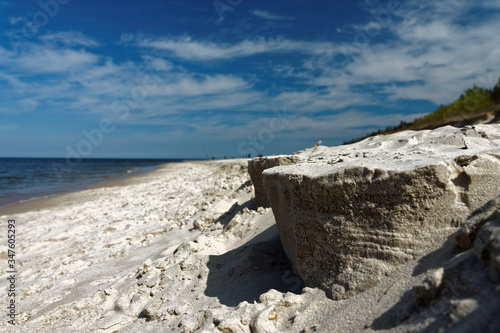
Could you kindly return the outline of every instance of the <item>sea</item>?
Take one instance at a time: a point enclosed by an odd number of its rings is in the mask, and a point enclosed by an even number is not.
[[[130,177],[142,173],[153,171],[157,166],[162,164],[183,161],[178,159],[88,159],[72,160],[53,158],[0,158],[0,207],[41,198],[45,198],[82,190],[94,185],[108,181]]]

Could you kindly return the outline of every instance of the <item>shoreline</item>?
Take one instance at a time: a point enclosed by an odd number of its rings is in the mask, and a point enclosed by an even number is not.
[[[211,255],[221,255],[243,241],[249,240],[271,226],[273,219],[266,219],[267,224],[246,234],[221,234],[226,224],[252,204],[252,191],[248,184],[249,177],[246,171],[247,159],[219,161],[193,161],[177,163],[167,163],[150,172],[130,178],[105,183],[93,188],[52,198],[23,203],[0,210],[0,215],[16,219],[16,254],[19,259],[16,278],[24,282],[16,288],[17,328],[24,332],[79,331],[134,332],[143,320],[141,314],[151,296],[144,297],[141,286],[137,284],[137,272],[142,270],[151,271],[147,276],[157,272],[156,267],[177,271],[181,257],[193,252],[180,250],[184,244],[203,241],[211,244],[210,252],[202,250],[191,259],[204,252],[203,260],[208,261]],[[194,296],[205,300],[200,306],[204,308],[215,300],[206,284],[205,266],[196,265],[186,271],[186,280],[174,279],[168,290],[177,290],[174,296],[178,302],[185,302],[188,294],[191,303],[196,303]],[[193,275],[205,276],[198,293],[192,293],[182,281],[189,281]],[[159,287],[167,284],[150,281],[147,285]],[[11,328],[5,321],[1,321],[0,330]],[[8,300],[6,294],[0,295],[0,305]],[[248,213],[248,218],[254,218],[262,214]],[[8,255],[4,248],[0,255],[3,259]],[[0,287],[4,288],[8,280],[2,279]],[[165,276],[173,277],[179,273],[171,272]]]
[[[72,195],[90,190],[109,187],[130,185],[149,174],[173,164],[180,164],[190,160],[182,160],[178,162],[172,162],[146,167],[140,169],[150,168],[154,169],[143,172],[139,170],[130,174],[123,174],[118,176],[113,179],[106,180],[74,190],[51,194],[48,194],[42,197],[38,197],[17,202],[3,206],[0,206],[0,216],[4,216],[23,213],[35,210],[39,210],[47,208],[51,208],[71,199]]]

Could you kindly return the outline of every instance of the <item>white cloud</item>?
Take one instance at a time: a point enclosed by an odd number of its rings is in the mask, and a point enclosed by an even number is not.
[[[372,20],[367,23],[361,24],[354,24],[336,28],[336,33],[344,33],[352,35],[360,31],[364,32],[370,36],[376,36],[381,34],[386,27],[387,29],[386,25],[382,24],[375,20]]]
[[[456,37],[457,30],[462,30],[458,27],[454,27],[448,23],[440,21],[441,22],[433,22],[425,23],[421,22],[414,24],[408,24],[398,28],[397,33],[402,39],[407,40],[414,42],[422,41],[427,42],[445,42],[451,39]]]
[[[117,63],[110,59],[88,51],[75,49],[68,45],[73,43],[30,43],[18,53],[0,48],[0,56],[2,60],[0,67],[0,101],[0,113],[18,113],[29,112],[52,105],[56,109],[62,108],[66,112],[84,112],[110,114],[113,101],[128,96],[132,115],[122,123],[158,123],[157,117],[171,114],[209,110],[221,111],[233,109],[237,110],[262,100],[262,94],[253,90],[253,84],[238,76],[221,74],[207,75],[189,71],[184,68],[175,67],[171,62],[159,57],[143,56],[142,61]],[[79,40],[86,40],[77,34],[57,36],[66,39],[77,36]],[[140,96],[130,103],[130,96],[140,92]],[[41,40],[55,40],[52,35]],[[37,76],[37,80],[32,80],[32,76]]]
[[[147,55],[142,56],[142,57],[148,66],[155,69],[157,71],[169,71],[173,69],[173,64],[169,61],[166,60],[162,58],[153,57],[148,55]]]
[[[360,94],[352,92],[346,87],[340,87],[332,87],[325,90],[313,90],[286,92],[280,93],[277,97],[272,99],[274,107],[278,107],[281,105],[286,105],[289,109],[299,113],[314,113],[322,111],[340,110],[349,107],[376,104],[376,101],[366,94]]]
[[[264,10],[254,10],[250,12],[255,16],[259,17],[263,19],[270,20],[278,20],[276,21],[285,20],[293,20],[293,18],[285,16],[276,15]]]
[[[380,35],[370,37],[368,43],[360,48],[353,39],[345,44],[359,48],[348,60],[340,61],[341,48],[333,41],[312,41],[283,38],[244,38],[234,43],[220,43],[200,39],[122,34],[120,43],[142,48],[137,59],[121,62],[99,54],[98,42],[78,32],[52,33],[30,43],[17,54],[0,47],[0,113],[28,112],[49,107],[60,108],[67,112],[90,113],[110,115],[112,101],[123,100],[144,87],[144,80],[152,73],[160,79],[142,98],[131,102],[129,118],[117,122],[126,125],[169,126],[178,129],[160,134],[143,133],[141,139],[148,138],[159,141],[177,135],[192,135],[198,138],[209,137],[221,140],[232,140],[256,134],[268,124],[273,108],[281,109],[285,104],[292,115],[288,128],[277,136],[277,140],[336,139],[360,136],[373,129],[412,120],[422,114],[405,115],[404,112],[381,115],[351,109],[361,106],[384,106],[400,99],[428,100],[438,104],[450,102],[474,83],[493,86],[500,75],[500,16],[493,12],[481,21],[472,19],[466,24],[460,21],[470,6],[464,0],[451,0],[444,3],[425,1],[405,3]],[[249,59],[241,58],[263,55],[284,55],[267,62],[258,61],[252,69],[243,67]],[[239,70],[230,75],[219,69],[230,59]],[[372,21],[357,26],[361,31],[376,28]],[[183,64],[185,60],[200,62],[192,66]],[[319,116],[319,111],[330,114]]]
[[[165,87],[164,91],[165,95],[186,96],[195,96],[226,93],[229,91],[233,92],[236,91],[250,88],[249,84],[240,78],[233,77],[231,76],[217,75],[215,76],[208,76],[201,80],[197,80],[191,77],[183,78],[174,84]]]
[[[47,43],[55,44],[59,43],[60,44],[70,46],[76,46],[95,47],[99,46],[99,42],[84,35],[80,32],[74,31],[69,31],[65,32],[59,32],[57,33],[44,35],[40,37],[41,40]]]
[[[120,42],[123,43],[129,43],[133,41],[135,37],[134,38],[134,34],[128,33],[122,33],[120,37]]]
[[[16,77],[16,75],[7,74],[0,71],[0,82],[2,81],[6,82],[11,86],[17,88],[15,89],[19,89],[25,86],[26,85],[23,81]]]
[[[82,50],[60,49],[33,44],[23,53],[18,55],[13,52],[6,51],[5,49],[0,48],[0,54],[9,54],[9,57],[3,58],[0,68],[5,67],[10,71],[12,69],[22,72],[26,75],[31,75],[43,73],[53,73],[51,74],[71,72],[75,70],[84,68],[95,63],[99,60],[99,56],[87,52]]]
[[[333,43],[329,42],[317,42],[299,41],[284,39],[268,39],[246,40],[240,42],[232,45],[224,43],[204,42],[194,41],[189,36],[181,39],[161,38],[144,38],[137,41],[137,45],[141,47],[165,51],[167,51],[180,58],[191,60],[216,60],[246,57],[258,54],[269,53],[297,53],[313,55],[327,55],[331,56],[342,51]]]
[[[456,99],[463,90],[475,83],[490,88],[497,81],[489,77],[497,78],[500,74],[500,39],[500,15],[494,13],[480,20],[470,20],[467,24],[459,23],[469,8],[471,3],[459,0],[454,0],[445,3],[428,1],[410,2],[398,12],[401,20],[394,20],[386,27],[392,31],[394,38],[385,41],[381,40],[382,36],[372,37],[363,47],[353,41],[349,46],[357,46],[357,52],[349,55],[352,60],[343,67],[336,66],[336,62],[323,59],[314,59],[304,64],[303,73],[310,73],[310,84],[321,86],[336,86],[341,82],[349,87],[348,91],[353,91],[355,86],[362,85],[377,93],[386,95],[389,101],[400,99],[415,99],[428,100],[437,104],[448,103]],[[314,70],[322,73],[315,76],[311,75]]]
[[[0,101],[0,114],[15,114],[32,112],[39,106],[39,102],[35,99],[30,96],[25,96],[21,99],[12,97],[19,97],[10,92],[10,96],[2,96],[2,99]]]
[[[500,18],[493,14],[487,19],[471,21],[465,25],[458,22],[474,5],[464,0],[450,0],[445,3],[428,1],[415,1],[402,4],[389,22],[380,28],[380,34],[373,34],[380,26],[373,18],[368,23],[357,25],[358,30],[371,34],[366,45],[360,45],[354,40],[346,46],[357,48],[350,61],[339,67],[338,61],[342,48],[333,42],[304,41],[285,39],[265,39],[245,40],[232,44],[195,40],[188,38],[139,38],[135,44],[148,49],[166,52],[179,58],[196,61],[217,60],[230,60],[262,54],[299,54],[303,57],[302,67],[283,62],[272,67],[275,75],[289,78],[293,83],[308,84],[310,88],[282,92],[275,97],[267,97],[268,102],[273,105],[286,102],[298,112],[316,112],[326,110],[336,110],[359,105],[371,105],[399,99],[417,99],[428,100],[438,104],[450,102],[465,88],[472,85],[486,75],[499,76],[500,63]],[[370,93],[356,93],[357,85],[370,89]]]
[[[9,18],[9,22],[11,25],[15,25],[24,19],[22,18],[24,17],[14,17],[14,16]]]

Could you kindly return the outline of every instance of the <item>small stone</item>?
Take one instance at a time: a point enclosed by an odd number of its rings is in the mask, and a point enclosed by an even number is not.
[[[224,229],[224,232],[226,232],[230,230],[234,227],[241,222],[241,217],[240,215],[236,215]]]
[[[431,303],[438,295],[442,289],[443,285],[442,285],[444,273],[444,269],[442,267],[431,272],[424,279],[422,284],[417,286],[413,286],[413,290],[416,304],[419,306],[429,306]]]
[[[193,223],[193,227],[198,230],[202,230],[204,229],[204,225],[202,221],[198,220],[197,220]]]
[[[455,323],[466,317],[471,313],[478,307],[478,303],[476,300],[472,299],[464,299],[459,301],[453,302],[453,305],[451,313],[449,315],[451,320]]]

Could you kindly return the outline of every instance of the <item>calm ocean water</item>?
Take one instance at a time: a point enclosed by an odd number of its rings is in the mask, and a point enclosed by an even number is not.
[[[177,162],[181,160],[167,159],[84,159],[77,165],[68,165],[65,159],[35,158],[0,158],[0,207],[19,202],[82,190],[90,186],[103,182],[153,170],[156,165],[172,162]]]

